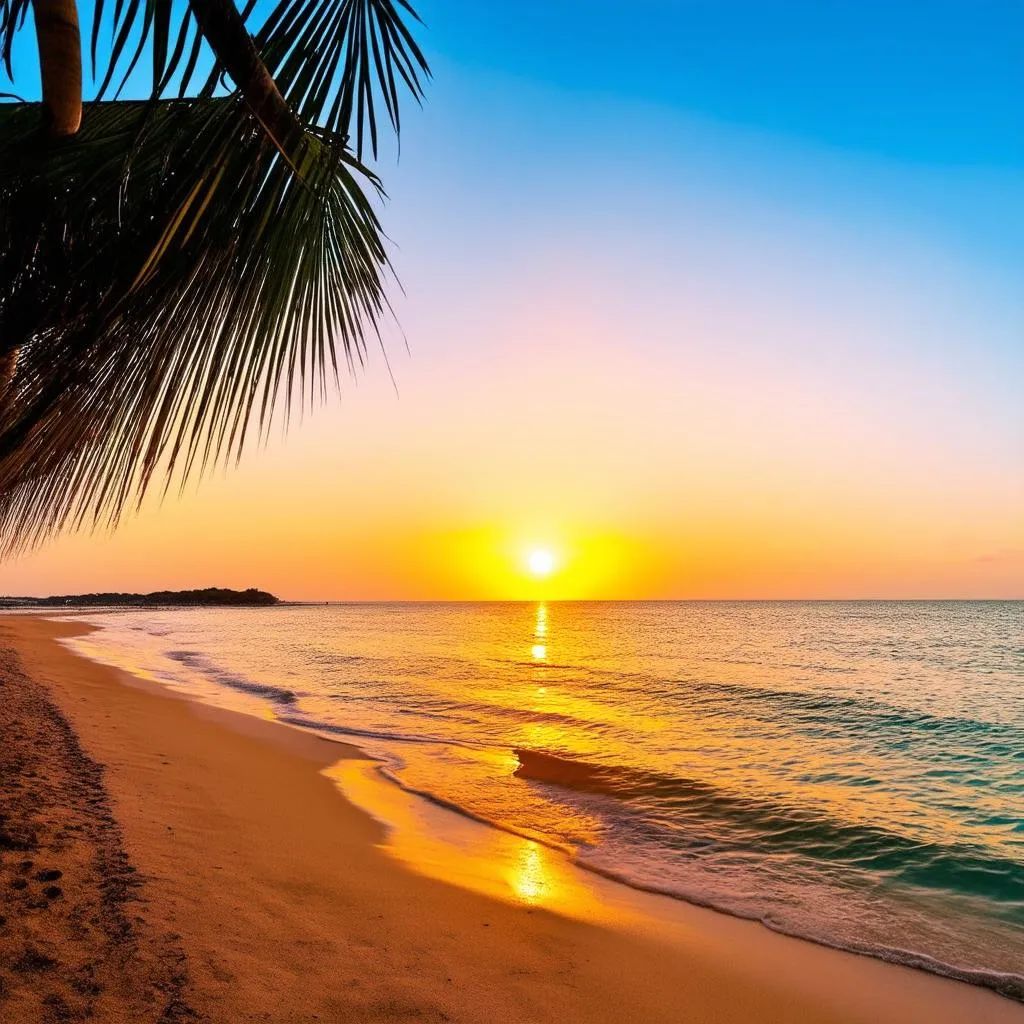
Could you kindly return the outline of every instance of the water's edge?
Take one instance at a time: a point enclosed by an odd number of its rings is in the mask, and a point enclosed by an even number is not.
[[[379,777],[414,797],[452,812],[469,821],[538,843],[557,852],[578,868],[636,891],[664,897],[760,924],[772,931],[829,948],[927,972],[938,976],[990,990],[999,995],[1024,1004],[1024,974],[965,968],[941,961],[921,952],[883,945],[842,943],[799,929],[783,927],[769,918],[743,912],[700,895],[648,884],[621,872],[596,864],[548,836],[517,828],[503,821],[489,819],[428,791],[406,784],[377,757],[360,745],[360,737],[388,739],[393,742],[432,742],[428,738],[384,736],[319,723],[313,724],[272,711],[275,724],[298,729],[328,741],[356,747],[368,761],[374,762],[374,770]],[[207,703],[201,696],[186,694],[147,672],[140,666],[125,667],[123,663],[106,662],[73,637],[59,641],[77,656],[126,671],[142,680],[199,703]],[[261,686],[254,696],[275,697],[288,705],[291,692],[283,689],[272,694],[264,693]],[[253,714],[239,707],[238,713]],[[90,622],[95,629],[105,629]]]

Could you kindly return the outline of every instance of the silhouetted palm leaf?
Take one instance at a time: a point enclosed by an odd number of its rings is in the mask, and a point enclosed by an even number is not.
[[[182,481],[194,470],[240,455],[250,426],[266,431],[279,404],[314,400],[337,374],[339,360],[359,363],[386,307],[387,258],[373,201],[381,186],[345,144],[350,124],[361,141],[364,123],[376,151],[375,97],[382,95],[390,121],[398,130],[398,83],[404,83],[418,100],[427,65],[388,0],[282,0],[255,40],[298,119],[302,145],[283,153],[280,139],[238,94],[216,98],[212,77],[196,99],[88,103],[80,133],[62,141],[45,136],[37,104],[0,104],[0,233],[0,369],[11,375],[7,388],[0,379],[0,551],[25,548],[66,527],[116,522],[126,505],[140,500],[157,472]],[[185,92],[197,65],[193,14],[187,12],[173,29],[166,0],[118,0],[111,14],[114,45],[104,76],[138,59],[139,39],[152,45],[154,94],[163,94],[175,74]],[[0,0],[0,45],[6,53],[24,6],[22,0]]]
[[[400,131],[399,93],[403,87],[418,101],[423,96],[423,81],[429,73],[426,61],[403,17],[419,22],[416,12],[406,0],[279,0],[261,23],[251,27],[259,54],[285,100],[305,124],[317,124],[334,134],[343,134],[354,128],[360,157],[367,133],[374,155],[378,145],[377,103],[382,101],[391,126]],[[112,10],[97,0],[91,43],[93,64],[102,74],[101,97],[114,82],[121,89],[149,44],[152,51],[152,96],[164,96],[173,86],[179,98],[197,90],[200,95],[212,95],[224,67],[216,65],[201,83],[197,78],[203,46],[196,19],[199,0],[184,5],[173,0],[117,0]],[[104,29],[110,32],[110,52],[104,65],[97,67],[97,42]],[[257,4],[250,0],[241,13],[250,22]],[[25,0],[0,0],[14,5]]]

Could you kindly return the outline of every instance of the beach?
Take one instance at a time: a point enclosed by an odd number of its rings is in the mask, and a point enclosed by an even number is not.
[[[629,895],[629,913],[563,913],[467,888],[412,869],[387,852],[388,834],[370,814],[346,800],[331,776],[366,759],[360,749],[254,716],[204,705],[75,655],[59,642],[91,627],[29,615],[0,619],[0,675],[4,773],[0,875],[4,896],[0,934],[0,994],[4,1022],[60,1020],[363,1021],[902,1021],[1024,1022],[1024,1006],[982,989],[773,933],[760,925],[652,895]]]

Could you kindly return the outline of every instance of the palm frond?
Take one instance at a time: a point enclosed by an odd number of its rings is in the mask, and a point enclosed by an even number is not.
[[[303,180],[295,176],[237,97],[176,102],[138,103],[106,102],[89,106],[80,135],[56,145],[39,135],[33,105],[0,107],[0,136],[13,145],[0,158],[0,231],[10,242],[0,254],[0,349],[19,353],[0,416],[0,551],[21,550],[67,527],[115,522],[126,507],[141,500],[158,471],[181,482],[217,460],[239,457],[251,426],[266,432],[280,402],[314,401],[337,375],[339,357],[354,365],[363,360],[366,333],[374,333],[385,310],[387,259],[373,202],[380,184],[352,155],[311,136]]]
[[[239,11],[226,0],[96,0],[91,44],[94,68],[101,35],[111,33],[99,92],[121,88],[151,49],[151,98],[145,102],[98,101],[87,106],[81,132],[59,141],[42,132],[39,104],[0,105],[0,424],[0,555],[32,546],[62,529],[115,522],[164,474],[169,487],[221,460],[238,459],[252,429],[265,434],[282,404],[286,413],[323,395],[343,360],[354,369],[387,308],[384,287],[389,268],[375,206],[381,184],[361,162],[365,144],[377,155],[380,103],[396,133],[400,130],[399,96],[405,89],[419,102],[429,68],[405,21],[419,21],[407,0],[277,0],[252,38],[245,29],[256,2]],[[10,76],[12,41],[32,0],[0,0],[0,52]],[[239,89],[217,97],[227,69]],[[260,90],[275,102],[260,109]]]
[[[13,46],[16,33],[23,27],[25,19],[30,8],[31,0],[0,0],[0,52],[7,78],[13,81]]]
[[[399,85],[405,87],[417,102],[423,98],[423,83],[429,75],[429,65],[402,17],[421,20],[407,0],[280,0],[256,35],[256,44],[283,94],[302,119],[337,133],[355,133],[357,155],[362,156],[367,135],[374,157],[378,150],[378,119],[375,105],[382,101],[388,118],[396,133],[400,133]]]
[[[408,23],[421,23],[418,14],[407,0],[278,0],[261,24],[252,25],[256,47],[282,95],[303,122],[339,135],[354,134],[357,154],[362,157],[366,143],[376,156],[379,140],[379,103],[395,132],[401,131],[400,96],[404,90],[420,102],[430,69]],[[175,84],[179,99],[195,92],[211,97],[225,68],[216,63],[200,83],[200,68],[210,66],[200,58],[205,48],[196,20],[205,0],[190,0],[188,7],[173,0],[117,0],[111,10],[103,0],[96,0],[91,48],[94,69],[100,32],[110,31],[109,57],[102,68],[101,98],[114,83],[119,93],[149,45],[152,52],[151,90],[154,97],[163,96]],[[257,4],[250,0],[241,12],[242,20],[251,21]],[[24,0],[0,0],[4,5]]]

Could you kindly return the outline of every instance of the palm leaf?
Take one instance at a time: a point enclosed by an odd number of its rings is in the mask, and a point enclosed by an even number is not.
[[[243,27],[254,4],[237,13],[226,0],[113,0],[95,0],[92,42],[94,66],[100,35],[111,33],[100,91],[122,87],[148,47],[152,52],[150,101],[88,104],[81,133],[58,143],[41,133],[38,104],[0,105],[0,415],[0,553],[26,548],[65,528],[117,522],[126,507],[138,503],[159,475],[180,483],[219,460],[238,459],[253,428],[265,434],[276,414],[322,397],[342,361],[355,368],[387,308],[384,287],[388,265],[375,205],[380,183],[360,162],[365,140],[376,155],[379,137],[376,105],[381,102],[396,133],[400,128],[399,94],[405,87],[418,102],[429,70],[403,18],[419,20],[404,0],[279,0],[251,40]],[[199,85],[200,68],[210,66],[208,35],[228,68],[258,65],[300,146],[282,146],[280,131],[237,93],[217,99],[220,65]],[[12,42],[30,0],[0,0],[0,46],[9,76]],[[220,25],[207,20],[217,7]],[[354,132],[356,153],[346,146]]]
[[[13,80],[13,65],[12,61],[14,40],[18,30],[23,27],[30,5],[30,0],[0,0],[0,52],[7,77]]]
[[[106,102],[89,107],[81,134],[56,146],[40,136],[32,105],[0,107],[0,136],[14,144],[0,160],[0,230],[10,242],[0,255],[0,350],[19,352],[0,418],[0,550],[19,550],[70,526],[116,522],[125,508],[141,500],[158,471],[181,482],[217,460],[239,457],[251,426],[266,432],[280,404],[308,403],[324,393],[342,358],[352,366],[363,359],[366,332],[375,332],[384,311],[387,259],[372,199],[380,184],[353,156],[311,135],[303,180],[298,180],[237,97],[154,104]]]
[[[362,155],[367,134],[373,156],[378,151],[377,101],[383,102],[389,120],[396,133],[400,131],[399,82],[419,101],[423,95],[423,81],[430,75],[426,60],[401,15],[420,21],[413,8],[403,0],[280,0],[256,35],[256,43],[283,95],[304,121],[315,122],[336,133],[355,132],[357,154]]]
[[[366,139],[376,156],[379,139],[378,104],[382,103],[388,120],[396,132],[400,131],[400,94],[405,89],[419,102],[430,68],[406,21],[421,22],[408,0],[280,0],[254,29],[255,45],[284,98],[305,124],[316,124],[337,135],[355,134],[357,154],[362,155]],[[203,7],[203,0],[191,0],[188,6],[169,0],[118,0],[112,11],[97,0],[91,50],[95,68],[98,36],[104,27],[110,33],[110,52],[102,72],[101,98],[115,81],[119,92],[149,44],[152,50],[151,95],[162,97],[176,80],[179,98],[199,90],[200,95],[212,95],[224,68],[215,62],[201,87],[197,77],[203,48],[194,17]],[[257,4],[250,0],[241,15],[250,21]],[[19,3],[23,0],[0,0],[4,3]]]

